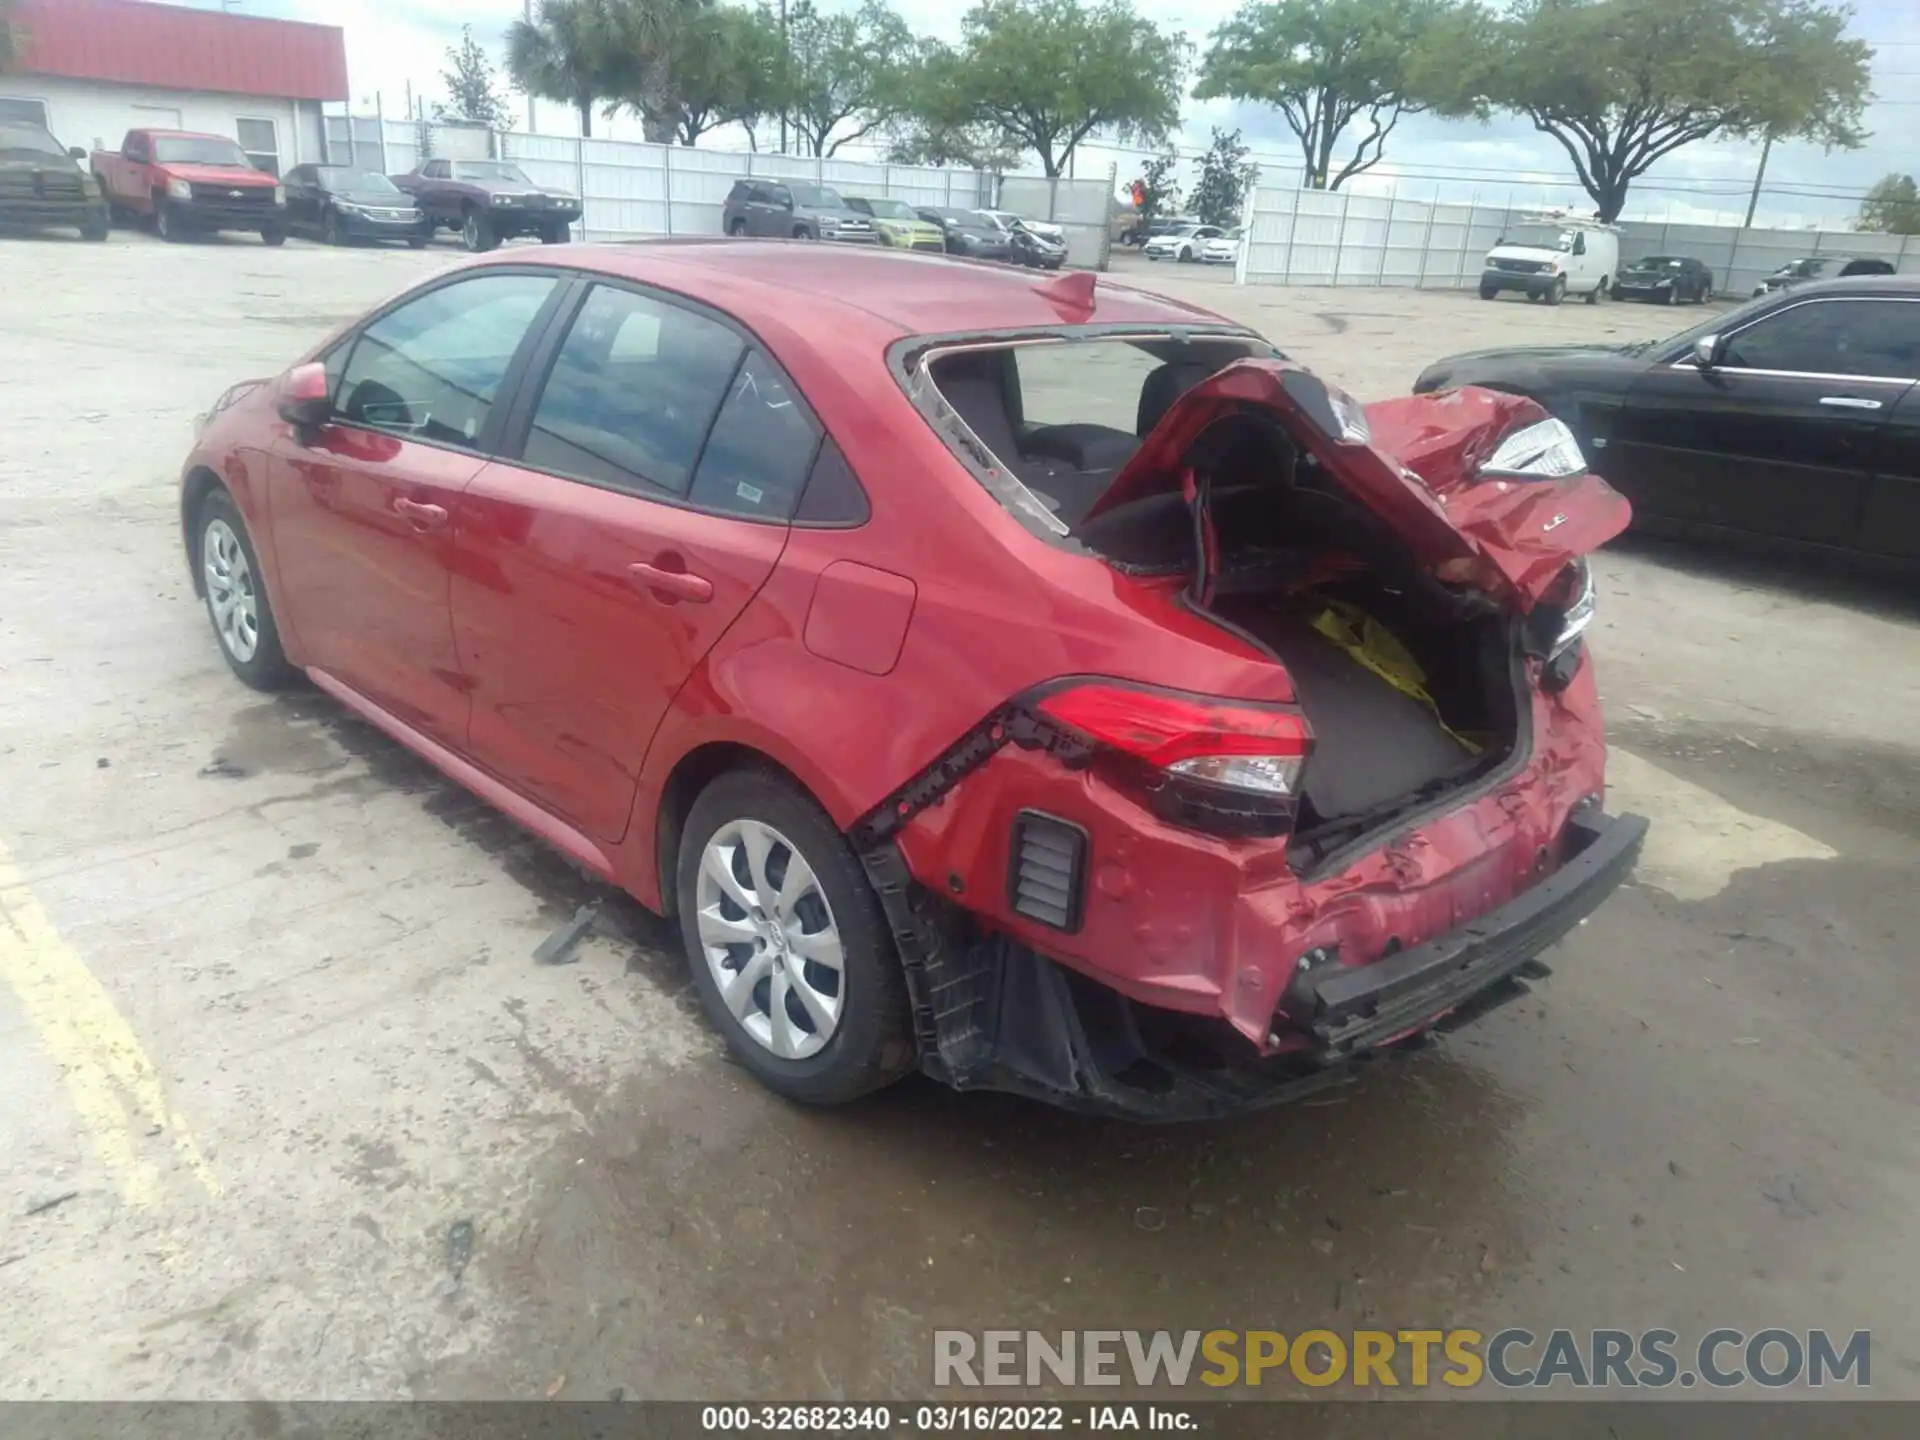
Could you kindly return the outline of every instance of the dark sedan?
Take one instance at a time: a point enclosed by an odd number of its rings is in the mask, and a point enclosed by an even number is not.
[[[1703,262],[1692,257],[1653,255],[1623,265],[1613,287],[1614,296],[1621,300],[1643,300],[1671,305],[1703,302],[1712,296],[1713,276]]]
[[[1920,572],[1920,277],[1867,277],[1814,283],[1755,299],[1664,341],[1617,346],[1534,347],[1460,355],[1429,366],[1414,384],[1418,393],[1473,384],[1532,397],[1572,427],[1593,469],[1632,499],[1637,529],[1653,533],[1723,536],[1812,551],[1837,552]]]
[[[948,207],[921,207],[916,212],[920,218],[940,227],[944,236],[947,253],[982,259],[1005,261],[1014,258],[1010,234],[997,225],[991,218],[977,210]]]
[[[404,241],[417,249],[427,245],[432,229],[413,199],[382,174],[343,167],[307,164],[295,167],[283,179],[287,197],[286,218],[289,229],[340,247],[360,240]]]
[[[1896,273],[1893,264],[1881,258],[1827,254],[1802,257],[1788,262],[1759,282],[1752,291],[1753,296],[1791,289],[1818,280],[1892,274]]]

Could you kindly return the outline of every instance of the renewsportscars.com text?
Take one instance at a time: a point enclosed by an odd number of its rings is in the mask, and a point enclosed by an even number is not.
[[[1512,1327],[1489,1334],[1469,1329],[1249,1331],[934,1331],[933,1382],[936,1387],[1064,1386],[1249,1386],[1292,1383],[1309,1386],[1394,1387],[1607,1388],[1846,1386],[1865,1389],[1871,1385],[1871,1335],[1865,1331],[1715,1329],[1688,1343],[1672,1330],[1556,1329],[1541,1334]]]

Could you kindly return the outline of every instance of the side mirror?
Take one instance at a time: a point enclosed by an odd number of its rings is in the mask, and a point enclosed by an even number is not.
[[[311,431],[326,423],[333,413],[328,377],[324,365],[317,361],[293,367],[279,382],[276,410],[282,420],[302,431]]]
[[[89,160],[89,153],[84,149],[79,146],[70,147],[67,152],[70,158],[76,161],[83,162]]]
[[[1723,354],[1722,337],[1716,334],[1701,337],[1695,341],[1693,356],[1696,366],[1703,371],[1715,368]]]

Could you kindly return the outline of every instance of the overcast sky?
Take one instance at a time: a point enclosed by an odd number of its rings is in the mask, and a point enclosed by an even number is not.
[[[1891,170],[1913,171],[1920,161],[1920,7],[1916,0],[1857,0],[1853,33],[1874,44],[1877,101],[1867,117],[1874,136],[1862,151],[1827,154],[1809,145],[1776,146],[1770,162],[1760,218],[1777,223],[1802,223],[1852,214],[1858,203],[1849,195],[1792,193],[1798,191],[1859,192]],[[322,21],[343,26],[356,105],[371,112],[377,92],[389,114],[402,114],[407,83],[430,100],[442,94],[443,53],[466,22],[498,57],[505,28],[522,13],[523,0],[242,0],[226,4],[247,13]],[[1563,150],[1524,121],[1503,117],[1486,126],[1414,118],[1403,122],[1389,143],[1388,160],[1400,175],[1373,180],[1381,188],[1397,184],[1406,195],[1464,197],[1477,189],[1489,199],[1504,198],[1517,181],[1540,183],[1517,190],[1522,201],[1582,199]],[[1731,142],[1691,146],[1660,162],[1633,193],[1628,214],[1702,220],[1743,211],[1758,158],[1758,145]],[[1264,107],[1188,102],[1185,147],[1204,147],[1211,124],[1237,125],[1264,160],[1277,167],[1298,154],[1279,114]],[[1202,50],[1209,31],[1237,9],[1238,0],[1136,0],[1136,9],[1168,29],[1183,28]],[[964,6],[945,0],[895,0],[896,7],[918,31],[957,39]],[[1139,152],[1090,148],[1079,160],[1080,173],[1098,173],[1115,163],[1122,182],[1138,172]],[[573,134],[573,118],[556,105],[539,103],[536,110],[541,131]],[[619,138],[638,138],[638,121],[623,116],[600,130]],[[710,138],[716,146],[745,147],[738,131],[722,131]],[[818,0],[825,9],[851,8],[856,0]],[[220,8],[221,0],[188,0],[205,8]]]

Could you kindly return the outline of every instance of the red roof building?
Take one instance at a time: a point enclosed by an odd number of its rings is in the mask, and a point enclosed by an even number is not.
[[[18,72],[0,78],[0,118],[37,118],[67,144],[116,144],[125,129],[147,126],[207,131],[238,139],[244,148],[280,169],[320,156],[320,105],[349,98],[343,31],[339,28],[140,0],[15,0],[14,22],[23,42]]]

